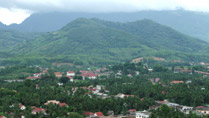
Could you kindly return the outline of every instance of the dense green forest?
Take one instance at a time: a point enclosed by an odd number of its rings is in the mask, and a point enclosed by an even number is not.
[[[103,21],[98,19],[91,19],[79,18],[57,31],[40,34],[24,34],[4,30],[0,31],[2,34],[0,40],[3,46],[0,50],[0,64],[3,65],[14,64],[39,65],[49,65],[54,62],[61,63],[71,63],[82,66],[102,66],[126,61],[134,58],[155,56],[164,58],[168,60],[181,60],[198,62],[199,61],[203,61],[207,62],[209,56],[206,52],[208,51],[209,44],[203,41],[185,35],[166,26],[156,23],[153,21],[146,19],[134,22],[123,23]]]
[[[209,17],[208,13],[201,12],[189,11],[181,9],[177,9],[179,10],[162,10],[158,11],[148,10],[136,12],[131,12],[109,13],[89,13],[69,12],[71,13],[65,12],[61,12],[39,13],[35,13],[26,19],[23,23],[19,24],[12,24],[8,26],[4,25],[0,23],[0,28],[5,29],[9,29],[27,32],[47,32],[56,31],[70,22],[76,19],[81,17],[90,18],[97,18],[110,21],[121,22],[132,22],[138,20],[144,19],[145,18],[150,19],[159,23],[173,28],[179,31],[188,35],[202,39],[208,42],[208,38],[209,30],[207,26],[209,25]]]
[[[147,110],[151,106],[156,104],[155,100],[161,101],[167,99],[171,102],[194,107],[207,104],[209,103],[209,84],[208,77],[203,79],[202,74],[192,73],[194,74],[186,73],[173,73],[173,69],[168,69],[173,66],[178,66],[178,64],[169,66],[158,65],[153,65],[153,72],[148,71],[148,68],[145,67],[143,63],[131,63],[127,62],[127,63],[115,65],[107,68],[109,70],[105,72],[111,72],[109,76],[102,76],[95,80],[88,79],[86,80],[75,79],[75,82],[71,82],[64,77],[58,80],[53,73],[57,70],[49,69],[47,74],[42,75],[40,79],[34,80],[29,80],[25,79],[24,82],[15,82],[9,83],[5,81],[6,77],[12,76],[17,79],[21,79],[21,74],[26,72],[28,76],[34,73],[40,72],[39,68],[35,67],[21,66],[12,66],[0,70],[0,84],[1,88],[0,93],[0,114],[7,116],[11,116],[7,113],[13,113],[12,116],[19,117],[24,114],[25,117],[37,118],[38,117],[78,117],[84,117],[83,111],[97,112],[101,112],[106,116],[111,109],[115,115],[122,114],[127,115],[129,109],[135,109],[138,111]],[[174,118],[197,118],[202,117],[192,113],[186,115],[176,109],[170,108],[164,105],[160,108],[152,111],[151,118],[167,118],[165,117]],[[105,87],[99,91],[108,95],[108,98],[101,98],[91,92],[92,87],[96,87],[97,85],[101,85]],[[41,113],[35,115],[31,114],[32,106],[40,107],[46,109],[47,116]],[[55,100],[66,103],[69,107],[61,107],[55,104],[43,105],[49,100]],[[190,69],[199,70],[204,70],[205,67],[201,66],[191,66]],[[120,98],[114,97],[120,93],[127,95],[131,95],[130,97]],[[20,110],[18,105],[21,103],[26,106],[26,110]],[[176,84],[171,84],[171,81],[178,81],[184,81],[184,83]],[[122,76],[115,76],[119,71]],[[155,79],[154,83],[150,82],[153,78]],[[62,86],[58,85],[58,83],[63,82]],[[139,74],[135,74],[135,72],[139,72]],[[187,81],[191,81],[190,83],[186,83]],[[154,78],[159,78],[158,81]],[[130,73],[132,77],[128,76]]]

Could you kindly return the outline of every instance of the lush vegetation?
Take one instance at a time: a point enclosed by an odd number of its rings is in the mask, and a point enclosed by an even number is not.
[[[35,38],[38,34],[36,33],[24,33],[16,31],[6,30],[4,30],[0,29],[0,50],[3,51],[1,50],[6,50],[10,48],[11,47],[21,44]]]
[[[152,56],[161,57],[170,60],[179,59],[189,61],[208,61],[209,54],[207,55],[208,48],[207,43],[194,38],[189,37],[170,28],[159,24],[147,19],[139,21],[127,23],[121,23],[109,22],[96,19],[88,19],[80,18],[70,23],[61,29],[55,32],[44,33],[44,34],[39,36],[30,34],[24,34],[8,31],[1,31],[2,33],[0,40],[4,46],[0,50],[0,57],[2,57],[0,60],[1,65],[12,64],[24,64],[31,65],[42,64],[49,65],[54,62],[68,63],[72,63],[76,65],[86,66],[87,65],[101,66],[115,63],[122,62],[135,58],[142,57],[147,57]]]
[[[151,115],[150,118],[201,118],[203,117],[199,116],[196,114],[190,112],[190,114],[188,115],[183,114],[180,110],[174,108],[170,108],[166,105],[162,105],[161,107],[156,110],[153,110]]]
[[[109,76],[103,76],[99,79],[93,80],[79,80],[73,83],[68,81],[65,77],[57,79],[53,73],[53,70],[49,69],[47,74],[41,76],[41,79],[30,81],[32,80],[26,80],[23,82],[8,83],[4,81],[6,77],[10,75],[18,79],[17,73],[21,74],[21,72],[28,73],[35,73],[41,71],[37,68],[24,66],[18,66],[8,67],[0,71],[1,82],[0,83],[1,88],[0,93],[0,112],[4,115],[9,115],[6,113],[13,113],[14,117],[19,117],[23,114],[27,117],[45,117],[41,114],[31,115],[32,107],[33,106],[45,108],[49,117],[70,117],[80,117],[84,117],[82,112],[87,111],[96,112],[101,111],[105,116],[111,109],[116,114],[127,114],[129,109],[144,110],[149,108],[149,106],[156,105],[155,100],[162,100],[167,99],[171,102],[194,107],[201,105],[209,104],[209,87],[208,89],[209,82],[207,78],[203,79],[202,75],[194,73],[192,75],[187,73],[173,73],[173,71],[167,67],[158,64],[153,66],[153,72],[149,72],[144,64],[140,63],[128,63],[111,66],[107,72],[111,72]],[[162,117],[178,118],[184,117],[188,118],[199,117],[192,113],[185,115],[176,109],[170,108],[164,105],[160,108],[152,111],[151,118]],[[95,87],[97,85],[102,85],[105,87],[100,91],[110,96],[104,99],[94,94],[89,90],[89,86]],[[58,105],[53,104],[47,105],[43,105],[49,100],[57,100],[61,102],[65,102],[69,107],[61,107]],[[120,93],[133,96],[123,98],[123,99],[114,97]],[[27,110],[20,110],[18,105],[20,103],[26,106]],[[184,83],[176,84],[169,83],[176,80],[180,81],[184,81]],[[189,67],[196,70],[205,68],[201,66]],[[64,86],[58,86],[58,82],[64,83]],[[118,73],[121,73],[120,76],[114,76]],[[128,76],[130,73],[132,77]],[[155,80],[159,77],[158,81]],[[140,72],[137,75],[136,72]],[[186,81],[192,81],[189,83]]]
[[[130,13],[131,12],[125,13],[101,13],[97,14],[93,13],[76,13],[78,12],[72,13],[64,12],[41,13],[35,13],[33,14],[26,20],[21,24],[13,24],[9,26],[4,25],[0,23],[0,28],[7,29],[11,29],[20,31],[31,32],[46,32],[55,31],[66,25],[68,23],[80,17],[85,17],[98,18],[112,21],[123,22],[129,22],[143,19],[145,18],[153,20],[157,22],[171,27],[179,31],[192,36],[197,37],[206,41],[208,41],[208,37],[209,31],[208,27],[207,27],[209,23],[209,17],[207,13],[190,11],[186,11],[181,9],[180,10],[176,10],[166,11],[167,10],[159,11],[152,11],[152,10],[136,12]]]

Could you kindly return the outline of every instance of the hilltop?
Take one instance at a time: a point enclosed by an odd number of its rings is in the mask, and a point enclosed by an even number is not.
[[[123,23],[105,21],[97,19],[92,19],[80,18],[71,22],[59,30],[55,32],[49,32],[39,36],[34,39],[17,46],[10,48],[9,52],[15,55],[21,59],[30,57],[30,61],[33,57],[40,62],[40,58],[45,60],[47,57],[48,62],[56,61],[61,62],[71,62],[82,65],[102,65],[107,64],[127,61],[137,57],[154,56],[160,57],[168,59],[180,59],[184,60],[193,61],[207,60],[207,56],[203,55],[203,49],[206,49],[208,43],[181,33],[171,28],[157,23],[153,21],[147,19],[141,20],[135,22]]]
[[[209,37],[208,36],[209,32],[209,28],[207,27],[209,24],[209,17],[208,13],[196,12],[182,10],[160,11],[155,11],[149,10],[151,11],[144,11],[128,13],[79,13],[75,12],[67,13],[58,12],[44,13],[37,13],[33,14],[22,23],[20,24],[12,24],[8,26],[2,25],[0,25],[0,28],[7,29],[22,31],[27,32],[49,32],[58,30],[66,25],[70,22],[80,17],[89,18],[99,18],[99,19],[111,21],[116,22],[133,22],[137,20],[141,20],[145,18],[150,19],[159,23],[173,28],[185,34],[193,36],[206,41],[209,41]]]

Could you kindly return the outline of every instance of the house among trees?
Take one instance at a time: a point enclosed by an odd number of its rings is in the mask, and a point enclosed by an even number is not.
[[[68,71],[67,74],[67,76],[72,77],[76,76],[75,75],[75,72],[73,71]]]
[[[84,113],[83,113],[86,117],[90,117],[94,116],[94,113],[88,111],[84,111]]]
[[[62,107],[67,107],[68,106],[65,102],[63,103],[59,103],[59,106]]]
[[[196,112],[200,114],[208,115],[209,113],[209,107],[203,106],[199,106],[195,108]]]
[[[184,81],[172,81],[169,83],[173,84],[177,84],[184,83]]]
[[[136,109],[129,109],[128,111],[130,115],[135,115],[136,113]]]
[[[120,93],[116,95],[115,98],[123,98],[127,95]]]
[[[59,104],[61,102],[54,100],[50,100],[48,101],[43,105],[54,104]]]
[[[143,111],[139,111],[141,112],[136,112],[136,118],[149,118],[151,114],[151,112]]]
[[[42,73],[34,73],[33,76],[36,77],[41,77]]]
[[[34,106],[33,105],[32,109],[33,107],[32,114],[35,115],[39,113],[45,113],[46,110],[43,108],[38,108]]]
[[[25,110],[26,108],[24,105],[20,104],[19,103],[19,107],[21,110]]]
[[[54,72],[54,73],[57,78],[61,78],[62,77],[62,73],[58,72]]]
[[[52,104],[59,105],[61,107],[67,107],[68,106],[65,102],[63,103],[59,102],[61,101],[52,100],[47,101],[44,105]]]
[[[72,76],[67,76],[65,77],[69,78],[70,82],[73,82],[74,81]]]
[[[100,117],[104,116],[102,112],[97,112],[93,114],[95,115],[94,116]]]
[[[82,73],[81,75],[84,81],[86,79],[84,78],[95,79],[96,79],[98,75],[99,74],[96,74],[92,72],[87,72],[89,73]]]
[[[102,112],[98,112],[94,113],[87,111],[85,111],[84,114],[86,117],[87,118],[96,118],[104,116]]]

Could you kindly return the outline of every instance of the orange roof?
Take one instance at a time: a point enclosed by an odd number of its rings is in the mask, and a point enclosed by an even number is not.
[[[61,107],[65,106],[69,106],[65,103],[59,103],[59,106]]]
[[[94,113],[86,111],[84,111],[84,115],[87,116],[91,116],[89,115],[93,116],[94,114]]]
[[[45,112],[45,109],[43,108],[31,107],[33,108],[33,112]]]
[[[61,102],[54,100],[50,100],[46,102],[45,105],[52,104],[59,104]]]
[[[136,109],[129,109],[129,112],[136,112]]]
[[[95,115],[98,116],[104,116],[102,112],[96,112]]]
[[[183,83],[185,82],[183,81],[171,81],[170,83],[176,84]]]
[[[54,72],[55,75],[63,75],[59,72]]]

